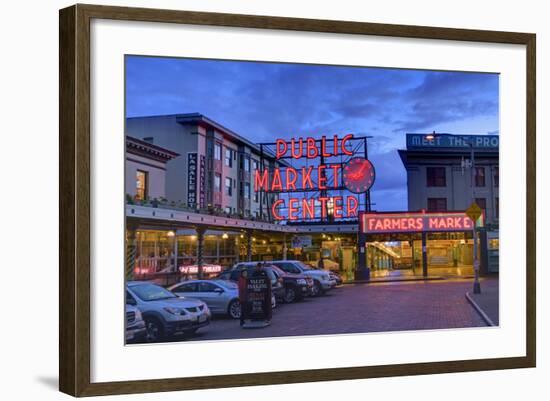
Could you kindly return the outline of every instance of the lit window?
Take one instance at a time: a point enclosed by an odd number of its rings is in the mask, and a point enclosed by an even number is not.
[[[221,175],[219,174],[215,174],[214,179],[214,191],[219,192],[221,192]]]
[[[244,198],[246,199],[250,199],[250,183],[245,183],[244,186]]]
[[[145,171],[137,170],[136,173],[136,193],[135,198],[138,200],[143,200],[147,199],[148,193],[147,194],[148,178],[148,173]]]

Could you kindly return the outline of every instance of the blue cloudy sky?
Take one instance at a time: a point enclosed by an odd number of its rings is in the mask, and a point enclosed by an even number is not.
[[[128,117],[167,114],[199,112],[255,142],[271,142],[277,137],[283,138],[352,133],[373,136],[369,143],[369,157],[376,167],[377,179],[372,189],[373,210],[407,210],[406,174],[396,150],[405,147],[405,132],[444,132],[456,134],[497,134],[499,129],[499,102],[498,75],[491,74],[332,66],[142,57],[128,56],[126,64],[126,111]]]

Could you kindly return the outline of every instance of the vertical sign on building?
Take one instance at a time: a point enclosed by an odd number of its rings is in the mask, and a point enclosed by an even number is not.
[[[206,160],[205,156],[201,154],[200,157],[199,181],[199,202],[200,208],[205,208],[206,206]]]
[[[196,208],[197,200],[197,153],[188,153],[188,163],[187,186],[187,203],[190,208]]]

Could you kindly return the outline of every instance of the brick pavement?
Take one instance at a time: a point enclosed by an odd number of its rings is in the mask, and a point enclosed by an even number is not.
[[[338,288],[319,298],[309,298],[301,302],[281,305],[275,309],[271,326],[263,329],[240,329],[238,321],[220,317],[214,319],[210,325],[199,330],[190,340],[209,340],[309,335],[355,333],[431,329],[477,327],[488,326],[465,298],[465,294],[471,287],[471,280],[445,280],[440,281],[363,284],[348,285]]]

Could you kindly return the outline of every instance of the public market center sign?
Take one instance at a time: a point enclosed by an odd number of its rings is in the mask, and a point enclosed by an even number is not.
[[[290,166],[259,169],[255,171],[254,180],[254,191],[270,193],[288,193],[293,195],[285,199],[280,197],[274,201],[271,207],[271,214],[275,220],[303,220],[325,218],[329,212],[334,219],[354,217],[358,216],[359,201],[356,194],[367,192],[374,182],[375,172],[372,163],[364,157],[356,157],[350,143],[354,139],[351,133],[341,138],[335,135],[330,139],[324,136],[319,139],[310,137],[287,140],[277,139],[275,143],[275,158],[279,161],[286,159],[290,160],[309,159],[307,165],[299,168]],[[321,196],[302,196],[305,192],[319,191]],[[328,161],[340,156],[346,159],[345,163]],[[329,195],[331,191],[342,191],[346,191],[341,195]],[[286,216],[280,211],[287,208]],[[310,160],[313,165],[309,165]]]

